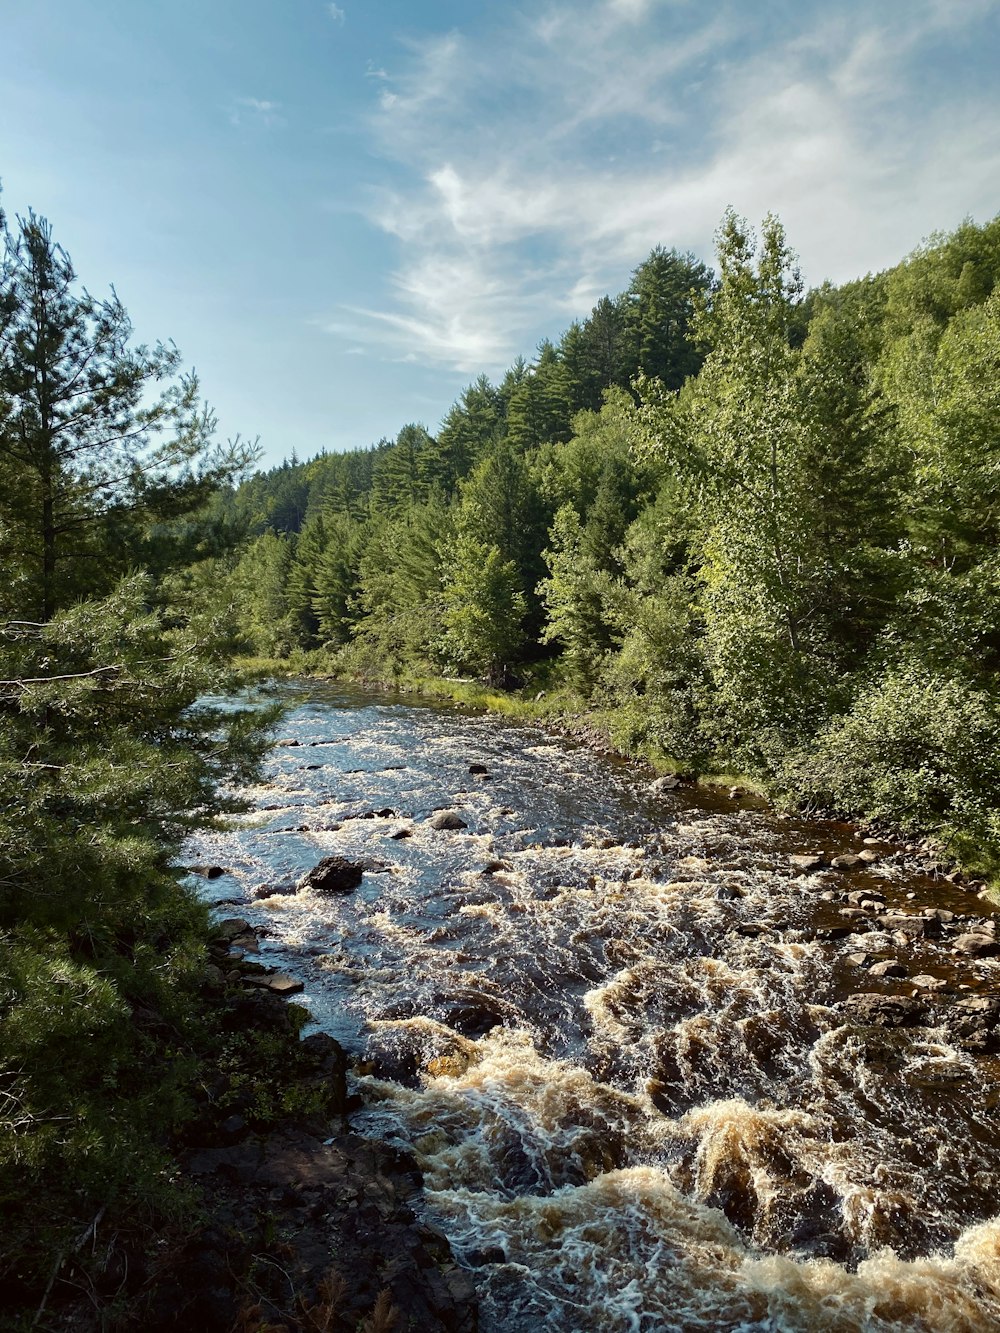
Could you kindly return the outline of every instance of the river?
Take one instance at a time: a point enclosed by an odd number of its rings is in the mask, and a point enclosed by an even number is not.
[[[985,907],[956,886],[916,875],[883,846],[873,864],[850,871],[796,869],[791,854],[859,852],[860,836],[849,827],[781,819],[751,799],[689,789],[653,794],[648,772],[526,726],[312,682],[281,687],[289,708],[250,813],[195,841],[190,858],[226,867],[209,891],[262,932],[262,959],[302,979],[311,1016],[352,1053],[361,1106],[353,1127],[410,1148],[425,1173],[425,1208],[480,1283],[484,1333],[737,1330],[741,1333],[1000,1330],[1000,1065],[991,1042],[967,1038],[972,1017],[992,1014],[1000,960],[955,956],[952,941]],[[332,853],[367,865],[361,886],[348,896],[288,892],[305,870]],[[860,992],[902,1002],[866,1012],[848,998]],[[433,830],[428,817],[455,809],[466,828]],[[878,975],[878,963],[901,963],[904,976]],[[921,912],[943,907],[945,925]]]

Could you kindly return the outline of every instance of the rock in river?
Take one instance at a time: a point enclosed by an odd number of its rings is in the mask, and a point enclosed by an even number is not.
[[[322,859],[318,864],[300,878],[296,886],[297,892],[306,889],[321,893],[350,893],[362,883],[363,867],[342,857],[331,856]]]
[[[467,824],[455,810],[442,810],[433,815],[428,822],[431,828],[437,830],[458,830],[468,828]]]

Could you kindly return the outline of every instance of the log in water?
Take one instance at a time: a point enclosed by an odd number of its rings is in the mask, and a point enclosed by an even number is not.
[[[483,1294],[482,1327],[492,1333],[544,1330],[945,1331],[1000,1329],[1000,1153],[996,1109],[1000,1096],[993,924],[975,896],[913,874],[885,846],[871,865],[801,870],[793,854],[860,852],[859,836],[847,827],[782,821],[751,802],[687,790],[651,793],[648,774],[525,727],[318,685],[287,687],[291,708],[250,816],[195,843],[191,857],[229,868],[211,887],[265,933],[264,959],[301,978],[314,1019],[353,1052],[364,1105],[355,1126],[412,1149],[425,1172],[425,1208],[476,1274]],[[329,854],[365,864],[361,886],[339,895],[294,888],[303,873]],[[455,811],[464,826],[432,828],[433,814]],[[973,933],[982,944],[956,954],[955,939]]]

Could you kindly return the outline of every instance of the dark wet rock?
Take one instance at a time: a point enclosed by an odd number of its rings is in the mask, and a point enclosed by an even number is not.
[[[510,871],[511,867],[509,863],[502,860],[490,860],[483,868],[482,874],[489,875],[502,871]]]
[[[196,864],[188,867],[188,873],[195,874],[207,879],[212,880],[219,878],[228,873],[227,869],[221,866],[212,864]]]
[[[323,859],[301,877],[296,886],[297,891],[310,890],[320,893],[337,894],[350,893],[361,884],[364,871],[361,865],[339,856],[330,856]]]
[[[259,900],[276,896],[289,896],[296,892],[295,884],[278,885],[265,883],[257,886],[252,891],[252,899]]]
[[[964,1049],[974,1052],[984,1052],[996,1050],[998,1045],[998,1024],[1000,1020],[1000,996],[976,996],[942,1007],[941,1020],[951,1039]]]
[[[816,939],[828,941],[842,940],[867,928],[867,922],[863,920],[856,920],[848,924],[831,926],[818,929],[815,934]]]
[[[856,993],[847,997],[842,1003],[842,1009],[851,1019],[860,1024],[882,1027],[894,1027],[918,1025],[926,1014],[923,1005],[914,998],[875,993]]]
[[[243,981],[244,985],[264,990],[274,995],[281,996],[287,996],[302,992],[305,987],[301,981],[286,974],[276,973],[270,975],[244,976]]]
[[[457,1266],[445,1236],[416,1219],[413,1208],[421,1178],[413,1159],[389,1146],[347,1132],[325,1139],[294,1124],[261,1137],[194,1153],[187,1168],[203,1183],[212,1216],[183,1250],[169,1246],[155,1262],[140,1326],[151,1333],[196,1329],[201,1333],[226,1333],[245,1324],[249,1299],[253,1302],[253,1327],[353,1329],[372,1326],[372,1311],[383,1290],[397,1315],[377,1326],[416,1329],[424,1333],[472,1333],[477,1325],[475,1281]]]
[[[226,918],[214,924],[212,932],[212,939],[229,943],[240,936],[253,933],[253,929],[247,921],[241,918]]]
[[[347,1081],[347,1056],[339,1042],[327,1033],[317,1032],[303,1039],[300,1048],[314,1061],[316,1070],[315,1081],[322,1083],[327,1094],[326,1108],[328,1115],[346,1116],[348,1102]]]
[[[398,841],[407,839],[413,836],[413,831],[411,827],[407,826],[401,826],[391,831],[389,834],[390,839]]]
[[[901,978],[908,976],[908,970],[904,965],[895,960],[884,960],[872,965],[870,972],[871,976],[880,977]]]
[[[489,775],[489,770],[483,763],[476,762],[469,765],[468,772],[470,775],[484,777]]]
[[[431,828],[437,830],[458,830],[465,829],[469,826],[454,809],[446,809],[438,812],[431,816],[428,823]]]
[[[972,957],[981,957],[992,956],[1000,952],[1000,946],[992,934],[976,932],[971,932],[958,936],[953,942],[952,948],[956,953]]]
[[[844,871],[851,871],[861,868],[865,863],[861,854],[848,853],[835,856],[831,859],[830,864],[833,869]]]
[[[879,924],[885,929],[892,932],[898,931],[909,937],[917,938],[930,933],[928,920],[924,917],[903,913],[891,913],[880,915],[877,919]]]
[[[494,1264],[502,1264],[506,1262],[506,1255],[502,1247],[495,1245],[474,1248],[465,1254],[465,1261],[470,1268],[479,1268]]]
[[[789,857],[789,863],[793,869],[800,873],[808,873],[822,868],[825,864],[823,856],[819,854],[794,854]]]
[[[230,939],[230,948],[234,950],[240,950],[244,952],[258,953],[260,949],[257,933],[253,929],[248,929],[247,931]]]

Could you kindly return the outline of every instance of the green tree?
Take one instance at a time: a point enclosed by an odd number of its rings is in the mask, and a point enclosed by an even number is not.
[[[120,538],[140,520],[160,520],[190,511],[248,461],[253,452],[237,442],[222,451],[211,446],[214,419],[200,401],[196,378],[179,375],[180,355],[173,346],[133,346],[131,323],[116,293],[102,301],[76,289],[74,268],[45,221],[30,213],[14,235],[5,225],[0,273],[0,458],[8,487],[0,501],[2,555],[17,579],[19,608],[43,621],[78,596],[107,589],[132,558]]]
[[[505,560],[499,548],[460,531],[448,552],[446,581],[443,588],[441,649],[446,659],[461,669],[473,671],[494,683],[502,682],[521,645],[526,604],[517,569],[513,561]]]

